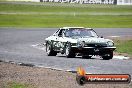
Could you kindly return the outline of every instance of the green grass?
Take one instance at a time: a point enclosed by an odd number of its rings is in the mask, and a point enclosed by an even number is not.
[[[55,27],[72,26],[76,26],[93,27],[118,27],[116,28],[121,27],[132,27],[131,22],[132,24],[132,16],[81,16],[77,15],[75,16],[59,15],[0,15],[0,26],[17,27]]]
[[[8,0],[6,0],[0,0],[0,2],[3,1],[1,2],[6,1]]]
[[[30,4],[25,5],[23,4],[9,4],[11,3],[0,4],[0,11],[7,11],[11,12],[9,11],[20,12],[110,12],[110,13],[114,12],[112,13],[117,12],[115,13],[122,12],[120,13],[127,12],[132,12],[132,8],[131,4],[130,6],[125,6],[109,5],[99,5],[95,4],[97,5],[83,4],[72,4],[64,3],[66,4],[62,3],[64,4],[58,3],[32,3],[26,2]]]
[[[117,40],[115,43],[115,44],[117,48],[117,50],[116,48],[117,52],[122,53],[126,53],[132,55],[132,40],[128,40],[120,41],[122,40]]]
[[[26,84],[18,83],[14,82],[10,82],[6,84],[4,88],[35,88],[33,86]]]
[[[0,27],[54,27],[73,26],[80,26],[96,28],[132,28],[132,6],[126,6],[108,5],[96,5],[82,4],[84,5],[78,4],[74,4],[62,3],[64,4],[58,3],[32,3],[26,2],[26,4],[23,4],[19,3],[19,4],[7,2],[8,3],[0,3]],[[117,14],[119,15],[114,15]]]

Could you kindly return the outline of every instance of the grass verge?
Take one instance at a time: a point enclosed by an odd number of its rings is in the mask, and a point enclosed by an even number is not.
[[[127,27],[132,28],[132,16],[106,16],[108,15],[104,16],[92,16],[86,15],[88,16],[84,15],[86,16],[78,15],[75,16],[71,15],[0,15],[0,27],[55,27],[72,26],[80,26],[96,28],[129,28]]]
[[[10,82],[6,84],[5,88],[35,88],[33,86],[26,84],[18,83],[14,82]]]
[[[114,40],[115,42],[115,46],[117,47],[116,52],[121,53],[126,53],[132,56],[132,40]]]
[[[0,3],[0,27],[54,27],[73,26],[80,26],[96,28],[132,28],[132,6],[126,6],[108,5],[92,5],[82,4],[84,5],[78,4],[74,4],[62,3],[64,4],[58,3],[28,3],[30,2],[23,3],[3,2],[5,3]]]
[[[92,12],[109,13],[125,13],[130,12],[128,13],[132,12],[132,6],[130,5],[126,6],[122,5],[124,6],[114,5],[107,5],[91,4],[78,4],[62,3],[56,3],[50,2],[52,3],[46,2],[41,3],[25,2],[13,2],[15,3],[11,2],[7,2],[3,3],[0,3],[0,11],[13,12],[68,12],[66,13],[71,12],[90,12],[88,13]]]

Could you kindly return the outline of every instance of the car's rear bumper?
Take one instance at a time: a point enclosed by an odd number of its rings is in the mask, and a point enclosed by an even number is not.
[[[72,50],[76,53],[80,53],[92,55],[102,55],[109,54],[109,53],[114,51],[116,48],[117,47],[80,47],[72,46]]]

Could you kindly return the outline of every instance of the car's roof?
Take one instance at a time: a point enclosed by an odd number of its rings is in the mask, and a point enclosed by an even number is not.
[[[93,29],[91,28],[84,28],[87,29]]]
[[[74,28],[85,28],[83,27],[64,27],[61,29],[65,29]]]
[[[65,29],[76,28],[83,28],[85,27],[64,27],[59,29]],[[84,28],[86,29],[91,30],[92,28]]]

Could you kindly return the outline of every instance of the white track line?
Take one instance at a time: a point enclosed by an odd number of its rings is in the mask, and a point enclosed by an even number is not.
[[[43,46],[40,44],[33,44],[35,45],[31,45],[31,46],[40,50],[45,50],[44,44]]]
[[[107,36],[109,37],[116,38],[121,36]]]
[[[130,57],[120,56],[113,56],[113,59],[117,59],[124,60],[130,59]]]
[[[32,15],[30,14],[37,15],[37,14],[41,15],[39,14],[44,15],[116,15],[114,16],[118,15],[116,16],[121,15],[132,15],[132,13],[130,12],[121,13],[123,12],[118,13],[120,12],[116,13],[117,12],[112,13],[98,12],[75,12],[77,13],[73,12],[9,12],[4,11],[0,12],[0,14],[6,15],[4,14],[8,15],[6,14],[13,15],[18,15],[16,14],[20,15],[18,14],[23,15]]]

